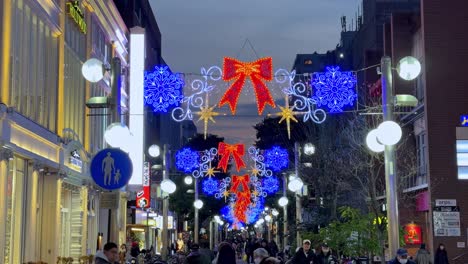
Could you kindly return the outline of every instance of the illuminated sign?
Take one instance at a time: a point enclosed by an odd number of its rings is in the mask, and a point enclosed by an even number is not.
[[[85,34],[86,34],[87,30],[87,26],[85,21],[84,14],[80,7],[79,1],[72,1],[66,3],[68,8],[68,13],[78,26],[81,32]]]
[[[69,162],[69,164],[75,168],[81,171],[82,167],[82,162],[81,157],[78,151],[76,150],[75,150],[70,153]]]
[[[405,230],[404,239],[406,244],[411,244],[413,245],[422,243],[422,233],[421,228],[419,225],[413,224],[409,224],[405,226]]]
[[[136,198],[136,203],[139,208],[146,208],[150,207],[150,195],[151,191],[150,186],[150,166],[149,162],[144,162],[143,169],[143,190],[139,191]]]
[[[460,120],[461,126],[466,127],[468,127],[468,115],[462,115],[461,117],[460,115]]]

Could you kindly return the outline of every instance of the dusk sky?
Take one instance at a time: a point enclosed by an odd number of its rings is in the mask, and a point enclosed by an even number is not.
[[[293,0],[287,1],[273,0],[237,0],[233,1],[213,0],[190,1],[186,0],[150,0],[162,35],[162,55],[173,72],[200,73],[200,67],[222,66],[223,57],[228,56],[237,58],[244,61],[253,61],[260,57],[272,57],[274,70],[283,69],[291,70],[296,54],[317,52],[322,53],[335,48],[338,43],[341,30],[340,16],[345,15],[349,25],[354,17],[362,0]],[[232,116],[227,106],[215,110],[228,114],[216,118],[216,124],[210,123],[208,132],[225,137],[227,142],[251,144],[255,141],[254,125],[264,119],[257,114],[255,98],[250,85],[246,85],[240,98],[237,116]],[[217,86],[210,98],[210,105],[216,104],[228,86],[220,80],[212,84]],[[269,86],[276,100],[276,105],[285,105],[281,90],[282,86],[272,81]],[[201,77],[188,76],[186,80],[185,94],[190,95],[190,84],[193,79]],[[194,117],[199,133],[203,133],[203,122],[196,122],[198,118]],[[272,109],[268,105],[263,114],[278,112],[280,108]],[[248,45],[241,49],[247,39],[251,42],[255,51]]]

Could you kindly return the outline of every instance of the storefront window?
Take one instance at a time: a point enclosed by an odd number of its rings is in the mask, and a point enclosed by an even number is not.
[[[71,257],[74,259],[78,259],[82,254],[83,218],[82,202],[80,188],[66,183],[64,183],[62,188],[61,211],[61,240],[59,252],[61,257]]]
[[[24,197],[23,192],[25,191],[24,186],[24,179],[27,174],[26,170],[27,166],[25,166],[25,160],[17,157],[13,158],[15,159],[9,161],[9,172],[7,176],[7,191],[5,199],[6,201],[6,205],[5,238],[4,259],[3,263],[7,264],[20,263],[23,235],[22,225],[24,212]]]

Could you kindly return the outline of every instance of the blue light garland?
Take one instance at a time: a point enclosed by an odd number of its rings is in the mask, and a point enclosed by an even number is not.
[[[314,73],[311,83],[315,89],[312,99],[315,100],[319,107],[323,105],[329,109],[331,113],[338,113],[343,112],[343,107],[348,106],[352,106],[357,98],[355,88],[357,81],[355,74],[352,72],[341,72],[338,67],[332,67],[326,67],[327,72]]]
[[[155,66],[154,71],[145,71],[144,80],[144,94],[145,104],[151,106],[154,112],[167,112],[171,106],[178,107],[183,99],[183,92],[184,82],[178,74],[174,74],[169,70],[168,66],[160,66],[162,67]]]
[[[177,169],[183,171],[187,173],[191,172],[196,168],[199,166],[199,157],[198,152],[194,151],[189,148],[185,148],[181,150],[179,150],[176,154],[176,165]]]
[[[267,177],[263,179],[262,184],[262,189],[268,193],[268,194],[272,194],[276,193],[279,189],[279,181],[277,177],[273,176],[269,177]]]
[[[270,168],[274,171],[279,171],[283,169],[288,167],[289,161],[289,156],[287,150],[277,146],[275,146],[270,149],[266,150],[264,154],[265,158],[265,162],[266,166]]]
[[[261,215],[264,210],[264,200],[265,199],[261,198],[256,203],[251,205],[247,213],[247,224],[253,224],[256,222],[257,222]]]
[[[218,186],[219,184],[217,180],[211,177],[207,177],[202,183],[202,188],[204,193],[208,195],[214,195],[217,191],[218,193]]]

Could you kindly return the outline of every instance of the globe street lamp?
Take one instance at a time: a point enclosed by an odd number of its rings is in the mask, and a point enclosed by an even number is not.
[[[194,201],[194,207],[197,209],[201,209],[203,206],[203,201],[199,199],[198,199]]]
[[[158,145],[155,144],[151,145],[148,149],[148,153],[151,157],[155,158],[160,156],[160,147]]]
[[[175,192],[176,190],[176,185],[172,180],[168,179],[164,179],[161,183],[161,187],[162,191],[167,192],[165,193],[171,194]]]
[[[184,178],[184,181],[186,185],[191,185],[193,183],[193,179],[192,176],[188,175]]]
[[[288,205],[289,201],[287,197],[283,196],[284,197],[281,197],[278,201],[279,206],[284,207]]]
[[[399,228],[398,205],[398,197],[396,167],[395,149],[394,145],[401,139],[401,128],[393,120],[393,111],[395,104],[393,90],[392,59],[387,56],[381,58],[382,109],[384,121],[377,130],[377,140],[383,145],[385,145],[384,150],[386,189],[387,214],[388,224],[388,242],[390,252],[395,252],[399,247]],[[421,66],[417,59],[410,57],[406,57],[400,60],[397,71],[401,78],[407,80],[413,80],[418,76],[421,70]]]
[[[289,182],[288,185],[288,189],[293,192],[297,192],[301,190],[304,185],[303,181],[301,179],[297,177],[293,177]]]
[[[368,134],[366,138],[366,144],[369,149],[374,152],[379,153],[377,152],[382,152],[385,150],[385,146],[378,141],[377,136],[378,132],[377,129],[372,129]]]

